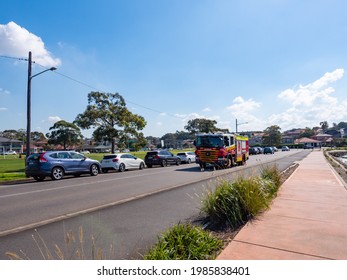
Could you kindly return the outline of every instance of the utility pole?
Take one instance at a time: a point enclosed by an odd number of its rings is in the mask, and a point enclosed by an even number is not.
[[[27,122],[26,141],[26,160],[30,155],[30,146],[31,126],[31,79],[45,72],[49,71],[53,71],[57,69],[56,67],[52,67],[43,71],[40,72],[34,75],[32,75],[32,55],[31,51],[29,51],[28,64],[28,74],[27,93]]]
[[[28,73],[27,92],[27,121],[26,140],[26,159],[29,157],[30,153],[30,144],[31,124],[31,81],[32,61],[32,55],[31,51],[29,51],[28,66]]]
[[[248,124],[248,122],[240,123],[239,124],[237,118],[236,120],[236,127],[235,131],[237,134],[238,130],[238,127],[239,125]]]

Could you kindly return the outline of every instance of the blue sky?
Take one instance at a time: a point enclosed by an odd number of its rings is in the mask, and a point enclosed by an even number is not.
[[[347,2],[340,0],[267,0],[263,1],[235,0],[126,0],[23,1],[1,1],[0,19],[0,130],[26,128],[26,112],[27,62],[11,58],[27,58],[30,50],[33,54],[33,60],[37,62],[33,67],[33,75],[55,65],[58,71],[45,73],[32,79],[32,130],[47,132],[54,122],[61,119],[71,122],[87,107],[87,96],[90,91],[118,92],[126,99],[128,108],[146,119],[147,125],[143,132],[148,136],[160,136],[183,129],[189,119],[204,118],[217,120],[219,127],[235,131],[235,118],[240,123],[239,130],[262,130],[271,125],[279,125],[282,130],[318,126],[320,121],[327,121],[331,124],[347,120],[347,84],[344,70],[347,66],[347,18],[345,14]],[[92,131],[83,131],[84,136],[90,136]]]

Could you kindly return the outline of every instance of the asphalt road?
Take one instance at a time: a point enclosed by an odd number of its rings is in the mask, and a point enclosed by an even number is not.
[[[79,242],[80,228],[83,228],[83,252],[88,260],[93,258],[91,236],[95,239],[95,247],[103,250],[104,257],[115,259],[138,259],[152,245],[156,242],[158,234],[176,223],[196,218],[199,214],[201,197],[207,188],[213,188],[221,177],[230,177],[257,173],[262,165],[275,162],[281,170],[307,155],[307,151],[294,150],[289,152],[278,152],[273,155],[263,155],[251,156],[246,166],[217,171],[207,170],[202,173],[196,164],[156,168],[120,173],[101,174],[97,177],[85,176],[78,178],[68,178],[61,181],[51,181],[37,182],[0,187],[0,259],[7,259],[4,253],[9,251],[18,253],[22,250],[28,259],[41,259],[47,257],[47,252],[42,254],[39,250],[45,248],[53,254],[55,243],[62,250],[65,258],[80,258],[72,255],[73,248],[80,246]],[[74,232],[75,242],[65,242],[64,237],[69,232]]]

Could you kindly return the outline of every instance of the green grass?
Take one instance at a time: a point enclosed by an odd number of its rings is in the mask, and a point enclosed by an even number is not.
[[[4,159],[3,155],[0,159],[0,182],[21,179],[25,178],[24,170],[25,168],[25,162],[24,158],[20,158],[17,156],[6,156]]]
[[[222,247],[222,241],[211,235],[211,234],[199,227],[188,224],[179,224],[174,226],[166,232],[160,237],[158,242],[144,257],[145,260],[201,260],[214,259],[216,254]]]

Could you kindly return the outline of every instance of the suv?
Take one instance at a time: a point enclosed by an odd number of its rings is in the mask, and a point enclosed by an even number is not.
[[[170,165],[168,164],[173,164],[180,165],[181,161],[179,157],[174,155],[170,152],[165,150],[159,150],[157,151],[153,151],[147,152],[146,156],[145,157],[145,164],[150,168],[154,165],[159,165],[163,167]]]
[[[29,177],[33,177],[35,180],[40,181],[44,180],[46,176],[50,176],[54,180],[59,180],[63,178],[65,174],[72,174],[78,176],[84,173],[88,173],[94,176],[99,175],[101,168],[100,163],[96,160],[91,159],[79,153],[71,151],[50,151],[48,152],[40,153],[36,153],[29,156],[26,161],[25,174]]]

